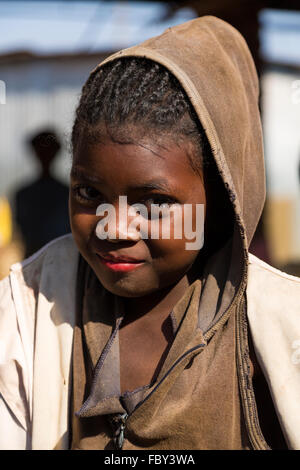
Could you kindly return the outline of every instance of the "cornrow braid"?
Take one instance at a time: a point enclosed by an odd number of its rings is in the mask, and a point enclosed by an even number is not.
[[[92,136],[104,128],[109,129],[112,135],[120,135],[120,129],[134,129],[145,135],[145,131],[160,135],[167,134],[175,139],[182,138],[187,138],[195,144],[197,160],[190,161],[195,169],[201,168],[211,161],[209,144],[204,131],[192,106],[186,94],[176,77],[161,65],[145,58],[127,57],[109,62],[92,73],[83,87],[79,104],[76,110],[76,114],[72,132],[71,142],[74,152],[79,137],[85,133]]]

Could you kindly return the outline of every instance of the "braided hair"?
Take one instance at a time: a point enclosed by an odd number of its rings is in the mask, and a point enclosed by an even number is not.
[[[84,134],[85,138],[98,140],[102,132],[108,132],[113,141],[121,143],[133,143],[134,136],[143,137],[147,134],[157,136],[167,136],[177,140],[187,138],[194,144],[196,157],[188,155],[193,168],[197,171],[209,162],[210,148],[205,133],[187,96],[176,77],[163,66],[148,59],[135,57],[127,57],[114,60],[97,69],[92,73],[83,87],[79,104],[77,108],[72,132],[71,143],[74,152],[79,139]]]

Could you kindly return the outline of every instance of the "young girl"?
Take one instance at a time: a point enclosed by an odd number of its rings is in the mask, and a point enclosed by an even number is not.
[[[122,449],[127,450],[258,449],[299,448],[299,362],[297,352],[300,330],[297,317],[300,298],[300,279],[279,272],[248,253],[248,248],[263,209],[265,190],[262,137],[258,105],[258,80],[248,48],[239,33],[226,23],[214,17],[203,17],[168,30],[160,36],[111,56],[93,70],[83,89],[72,133],[73,158],[70,189],[70,215],[72,234],[55,240],[29,259],[12,267],[10,276],[1,282],[1,329],[2,355],[0,378],[1,447],[25,449]],[[143,203],[149,213],[142,216],[148,230],[153,222],[150,216],[153,205],[159,205],[162,211],[158,217],[160,224],[173,207],[205,207],[204,244],[187,250],[188,236],[176,237],[172,216],[169,237],[143,237],[140,230],[128,231],[118,210],[125,196],[130,223],[130,206]],[[117,213],[113,231],[108,223],[106,238],[99,236],[99,221],[104,219],[98,208],[103,204],[110,205]],[[198,227],[197,212],[193,209],[190,222],[193,228]]]

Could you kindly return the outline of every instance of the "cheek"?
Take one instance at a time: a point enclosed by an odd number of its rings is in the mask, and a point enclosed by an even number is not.
[[[169,230],[165,231],[166,238],[162,238],[162,226],[160,223],[159,239],[151,238],[149,240],[149,247],[153,259],[158,258],[164,258],[170,260],[176,264],[190,264],[197,256],[203,244],[204,232],[205,210],[205,205],[201,203],[196,209],[196,204],[189,204],[188,209],[185,209],[177,219],[172,218]]]
[[[70,217],[70,221],[72,233],[75,240],[80,249],[85,249],[90,239],[94,232],[97,221],[94,213],[90,213],[77,209],[76,205],[70,202],[69,209]]]
[[[179,269],[185,269],[193,263],[197,256],[200,250],[188,250],[186,247],[186,239],[173,239],[167,240],[161,239],[159,240],[148,240],[148,247],[152,257],[154,265],[163,269],[170,272],[173,270],[176,271]]]
[[[185,240],[148,240],[149,244],[148,247],[152,257],[152,265],[154,272],[156,272],[160,281],[160,287],[164,287],[176,282],[189,271],[197,257],[199,250],[186,250]]]

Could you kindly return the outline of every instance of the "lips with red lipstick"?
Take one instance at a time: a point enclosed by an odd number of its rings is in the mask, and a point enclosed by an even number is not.
[[[142,265],[143,263],[144,265],[144,260],[139,260],[129,257],[121,256],[123,257],[118,257],[106,254],[101,254],[97,253],[97,255],[102,263],[103,264],[111,270],[114,271],[125,272],[130,271],[136,269]]]

